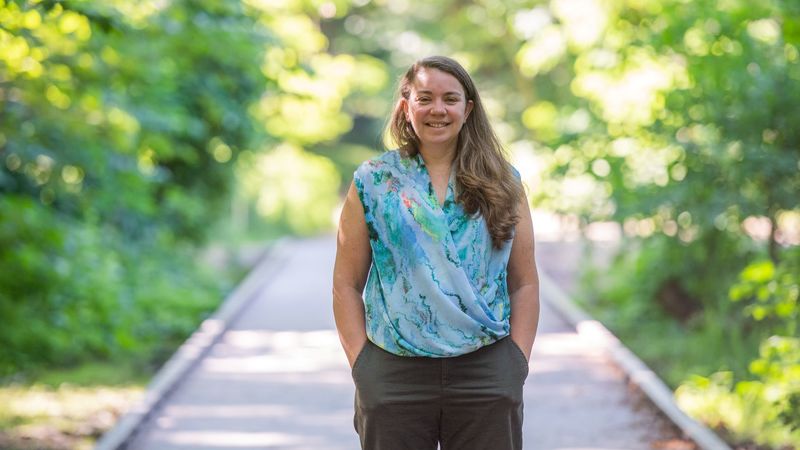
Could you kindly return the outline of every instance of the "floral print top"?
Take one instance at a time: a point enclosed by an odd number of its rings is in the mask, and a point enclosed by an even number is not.
[[[403,356],[449,357],[468,353],[509,335],[510,302],[506,282],[511,240],[498,249],[493,247],[486,223],[480,215],[469,216],[454,198],[455,178],[451,175],[444,204],[440,207],[422,156],[403,158],[396,149],[362,163],[354,173],[354,182],[364,209],[372,253],[372,262],[364,294],[367,333],[369,340],[389,352]]]

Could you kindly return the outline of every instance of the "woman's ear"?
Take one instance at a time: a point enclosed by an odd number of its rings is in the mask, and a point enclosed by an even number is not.
[[[474,106],[474,104],[472,100],[468,100],[466,105],[465,116],[465,123],[466,121],[466,120],[469,116]]]
[[[411,122],[410,117],[409,104],[407,99],[401,97],[400,101],[401,109],[402,107],[404,117],[406,122]]]

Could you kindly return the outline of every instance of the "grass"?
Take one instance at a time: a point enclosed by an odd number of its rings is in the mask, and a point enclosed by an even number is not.
[[[131,362],[96,362],[84,364],[77,367],[65,369],[55,369],[44,372],[36,378],[36,384],[48,387],[58,387],[64,384],[85,387],[100,385],[113,386],[144,386],[152,375]]]
[[[15,382],[0,386],[0,449],[43,449],[50,450],[73,449],[80,450],[92,448],[97,438],[113,426],[119,417],[141,398],[147,381],[151,375],[135,369],[134,364],[122,362],[95,362],[68,369],[46,371],[24,382]]]

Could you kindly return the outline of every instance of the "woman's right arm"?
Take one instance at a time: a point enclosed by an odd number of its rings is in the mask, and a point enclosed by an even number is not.
[[[351,183],[342,210],[337,237],[337,250],[333,273],[333,308],[336,325],[340,340],[351,367],[366,342],[365,310],[362,295],[371,262],[371,252],[367,227],[363,208],[354,184]]]

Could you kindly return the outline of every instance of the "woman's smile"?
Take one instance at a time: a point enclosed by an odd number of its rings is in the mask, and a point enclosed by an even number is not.
[[[427,125],[427,126],[435,128],[443,128],[451,124],[447,122],[429,122],[425,124]]]

